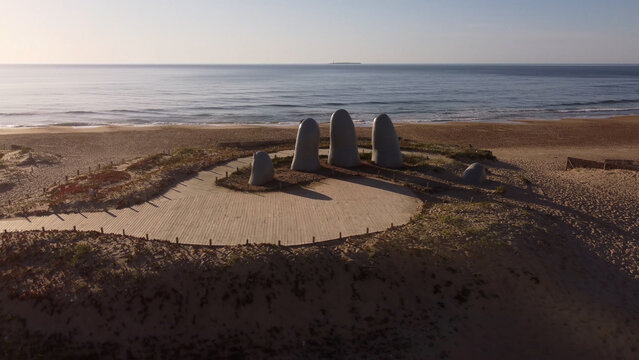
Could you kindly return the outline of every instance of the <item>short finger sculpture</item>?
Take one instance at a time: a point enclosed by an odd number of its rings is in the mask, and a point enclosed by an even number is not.
[[[357,147],[357,140],[353,122],[349,114],[346,110],[341,109],[332,114],[330,122],[330,145],[328,161],[329,164],[346,168],[358,166],[361,164]]]
[[[320,130],[316,121],[311,118],[307,118],[300,123],[298,130],[293,160],[291,166],[292,170],[308,172],[315,172],[320,168],[319,153]]]
[[[274,169],[273,164],[271,159],[267,153],[263,151],[259,151],[254,153],[254,154],[249,184],[258,186],[263,185],[273,180],[274,176]]]
[[[469,166],[463,173],[462,178],[465,183],[475,185],[479,185],[485,181],[486,177],[486,173],[485,166],[480,163],[475,162]]]
[[[373,162],[382,167],[391,168],[403,167],[403,161],[397,134],[390,118],[385,114],[381,114],[374,119],[372,131],[372,162]]]

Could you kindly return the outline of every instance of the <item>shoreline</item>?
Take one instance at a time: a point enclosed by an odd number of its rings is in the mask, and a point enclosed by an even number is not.
[[[98,125],[74,125],[58,124],[27,126],[0,126],[0,135],[46,132],[51,133],[84,132],[105,132],[127,130],[154,130],[160,128],[191,128],[214,129],[263,128],[297,128],[297,124],[293,122],[283,123],[207,123],[197,124],[185,123],[163,124],[120,124]],[[394,121],[394,126],[402,126],[411,125],[418,126],[467,125],[514,125],[529,124],[562,123],[580,121],[605,121],[618,120],[639,119],[639,114],[597,117],[573,117],[553,119],[515,119],[500,121],[437,120],[431,121],[406,120]],[[362,122],[354,121],[355,128],[372,128],[372,121]],[[329,122],[321,122],[319,127],[328,126]]]
[[[297,134],[297,125],[280,126],[235,124],[231,125],[188,125],[161,126],[110,126],[83,128],[55,126],[34,128],[0,128],[0,149],[16,144],[51,153],[66,154],[92,158],[90,154],[98,151],[97,157],[106,160],[124,157],[135,157],[182,147],[221,145],[242,142],[294,142]],[[558,120],[512,120],[506,123],[464,122],[429,123],[395,123],[395,127],[400,138],[418,141],[480,147],[489,149],[533,147],[576,147],[637,146],[639,142],[639,115],[591,119],[569,118]],[[371,126],[356,126],[357,137],[367,138],[371,137]],[[329,134],[329,123],[321,123],[320,128],[321,136],[327,138]]]

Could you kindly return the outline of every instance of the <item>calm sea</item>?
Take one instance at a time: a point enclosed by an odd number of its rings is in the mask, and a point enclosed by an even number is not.
[[[118,65],[114,66],[88,65],[43,66],[39,65],[2,65],[0,69],[0,127],[11,127],[54,125],[92,126],[106,124],[150,125],[155,124],[227,124],[244,123],[291,124],[310,116],[321,122],[327,122],[332,112],[340,108],[348,109],[357,123],[370,123],[378,113],[387,112],[394,121],[426,122],[447,121],[506,121],[520,119],[557,119],[567,117],[596,117],[639,113],[639,65],[596,65],[580,66],[558,65],[202,65],[174,66]]]

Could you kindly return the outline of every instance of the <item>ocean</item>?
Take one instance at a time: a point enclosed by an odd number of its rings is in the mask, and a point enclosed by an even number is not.
[[[386,113],[396,122],[431,122],[464,121],[500,122],[528,119],[557,119],[569,117],[598,117],[633,114],[639,114],[639,65],[325,65],[0,65],[0,127],[66,126],[193,124],[295,124],[309,116],[320,122],[328,122],[332,112],[341,108],[347,109],[357,124],[370,124],[377,114]]]

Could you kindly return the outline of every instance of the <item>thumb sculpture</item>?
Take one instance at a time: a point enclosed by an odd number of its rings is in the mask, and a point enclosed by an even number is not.
[[[329,164],[341,167],[355,167],[361,164],[357,147],[357,140],[353,123],[349,113],[345,110],[341,109],[332,114],[330,122],[330,144],[328,160]]]
[[[254,153],[253,161],[251,171],[249,182],[250,185],[257,185],[255,186],[263,185],[273,180],[274,176],[274,169],[273,164],[271,159],[267,153],[263,151],[259,151]]]
[[[403,166],[403,161],[397,134],[390,118],[385,114],[381,114],[374,119],[372,131],[372,156],[371,160],[379,166],[389,168],[397,168]]]
[[[486,178],[486,171],[484,166],[480,163],[475,162],[469,166],[464,172],[462,176],[462,180],[467,184],[478,185],[484,182]]]
[[[316,121],[310,117],[300,122],[298,130],[293,160],[291,166],[292,170],[308,172],[315,172],[320,168],[319,153],[320,130]]]

